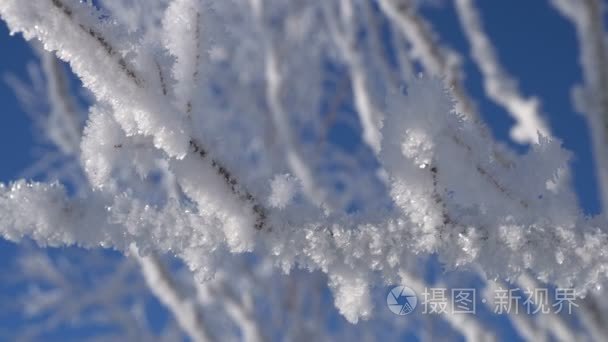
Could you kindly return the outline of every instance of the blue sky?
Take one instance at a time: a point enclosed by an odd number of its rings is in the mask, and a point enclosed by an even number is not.
[[[546,1],[512,0],[507,1],[478,1],[483,15],[482,20],[499,53],[500,61],[519,81],[520,88],[524,94],[538,96],[542,103],[542,110],[546,114],[554,134],[562,140],[565,147],[573,153],[572,168],[574,185],[583,209],[587,214],[597,214],[600,209],[590,144],[586,123],[583,117],[574,111],[569,97],[572,85],[581,82],[581,72],[578,62],[578,47],[573,27],[548,5]],[[513,120],[502,110],[484,97],[478,70],[469,58],[469,48],[449,1],[445,1],[446,6],[436,8],[426,7],[424,13],[434,24],[443,42],[460,52],[465,58],[466,86],[478,101],[481,113],[497,138],[504,141],[520,152],[524,153],[527,147],[511,143],[508,139],[508,133]],[[21,171],[34,162],[36,157],[33,152],[35,147],[34,131],[30,121],[22,111],[12,91],[5,82],[0,82],[0,103],[2,107],[3,122],[0,126],[0,182],[7,182],[15,179]],[[10,73],[22,78],[27,78],[26,69],[27,63],[35,58],[31,50],[20,36],[9,36],[5,23],[0,23],[0,77]],[[12,244],[0,240],[0,268],[7,269],[14,257],[15,249]]]
[[[4,22],[0,22],[0,45],[3,51],[0,55],[0,76],[2,80],[0,84],[0,100],[2,111],[3,123],[0,127],[0,156],[2,156],[2,163],[0,163],[0,181],[5,182],[15,179],[21,171],[34,161],[32,151],[34,142],[33,137],[34,132],[30,121],[22,111],[13,92],[4,80],[5,76],[10,73],[23,78],[27,77],[26,70],[28,61],[34,61],[33,53],[21,36],[9,36],[9,32]]]

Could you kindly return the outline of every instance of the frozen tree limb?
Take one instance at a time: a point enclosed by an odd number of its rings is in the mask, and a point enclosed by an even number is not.
[[[40,47],[39,55],[41,59],[44,73],[47,78],[47,91],[51,109],[48,121],[50,137],[55,145],[60,149],[63,154],[70,156],[77,154],[77,150],[80,144],[80,140],[82,132],[82,111],[70,91],[66,72],[63,70],[64,66],[51,54],[44,51]]]
[[[85,276],[75,269],[75,265],[67,263],[65,259],[58,262],[41,252],[31,251],[19,257],[18,263],[20,267],[21,274],[27,278],[18,282],[27,280],[30,287],[19,301],[24,308],[25,319],[30,322],[29,328],[16,336],[20,340],[36,340],[48,338],[48,334],[55,329],[65,328],[66,323],[77,324],[97,324],[113,327],[123,331],[124,338],[135,339],[141,339],[150,338],[146,330],[138,329],[140,324],[138,317],[134,317],[119,309],[117,304],[126,298],[137,296],[143,289],[140,283],[129,283],[128,279],[134,274],[134,263],[128,261],[115,265],[115,272],[98,275],[96,285],[93,289],[84,287],[86,282],[77,278]],[[91,262],[91,272],[99,271],[102,267]],[[11,308],[4,307],[9,313]]]
[[[282,76],[280,70],[280,61],[277,60],[276,52],[273,41],[268,40],[264,42],[265,44],[265,69],[266,87],[265,96],[267,103],[276,132],[280,138],[288,164],[292,172],[299,177],[307,194],[318,203],[323,203],[325,195],[314,182],[311,172],[298,149],[295,145],[292,129],[288,120],[287,114],[281,102],[281,88]],[[260,30],[264,31],[266,28],[260,13],[262,5],[252,0],[250,3]]]
[[[477,321],[466,315],[452,314],[453,310],[453,301],[449,300],[447,301],[446,310],[442,311],[442,316],[454,329],[458,331],[464,336],[466,341],[495,341],[497,338]],[[422,294],[426,288],[426,284],[419,279],[406,271],[402,271],[398,272],[403,284],[406,284],[414,290],[418,294]],[[437,288],[442,288],[441,284],[436,284]]]
[[[127,252],[134,243],[144,255],[170,252],[183,260],[198,281],[209,280],[228,255],[249,252],[269,259],[273,265],[286,271],[299,267],[325,273],[338,310],[351,323],[371,318],[374,312],[371,291],[407,268],[413,258],[436,255],[446,267],[479,267],[488,277],[515,278],[523,272],[562,286],[574,286],[582,292],[605,281],[607,265],[605,219],[584,217],[566,180],[569,156],[556,140],[543,137],[524,155],[513,154],[492,138],[478,118],[454,110],[454,95],[436,79],[411,77],[404,92],[379,91],[367,83],[390,85],[392,80],[362,58],[375,55],[347,46],[353,44],[358,20],[351,3],[341,2],[335,40],[330,34],[334,11],[317,2],[251,1],[249,7],[233,1],[214,2],[209,9],[198,1],[174,0],[165,11],[158,34],[166,36],[161,47],[153,38],[139,39],[90,5],[68,0],[21,2],[9,0],[0,3],[0,14],[12,30],[37,39],[66,60],[96,97],[81,143],[81,165],[89,180],[90,191],[81,198],[68,195],[60,184],[19,181],[0,189],[0,234],[16,241],[29,236],[41,245],[101,246]],[[411,39],[420,61],[438,75],[454,71],[449,55],[434,44],[430,31],[408,3],[384,0],[380,6],[404,37]],[[339,139],[318,149],[319,127],[331,110],[342,114],[347,127],[340,132],[359,145],[363,142],[381,144],[372,152],[350,150]],[[356,114],[371,115],[376,105],[385,118],[370,140],[370,125],[357,126]],[[332,98],[344,76],[361,82],[343,102]],[[266,123],[271,122],[280,146],[266,142]],[[447,77],[451,85],[460,76],[454,73]],[[177,46],[184,36],[189,44]],[[343,206],[333,205],[345,198]]]
[[[595,0],[574,1],[564,0],[552,0],[552,4],[561,14],[570,20],[575,27],[580,48],[579,62],[582,68],[584,84],[573,93],[573,99],[578,110],[585,113],[591,134],[598,178],[601,189],[602,202],[604,215],[608,214],[608,49],[606,41],[605,24],[603,17],[605,9],[601,1]]]
[[[135,245],[131,245],[130,250],[132,256],[134,256],[141,266],[144,277],[149,288],[172,313],[184,331],[191,337],[193,341],[202,342],[211,340],[208,330],[204,323],[200,313],[197,309],[194,301],[190,300],[181,294],[179,289],[176,286],[159,259],[155,255],[141,256]]]
[[[580,339],[582,336],[572,328],[572,323],[568,321],[563,317],[552,312],[545,314],[535,316],[536,326],[532,333],[540,333],[541,331],[544,333],[551,333],[553,337],[560,341],[571,341]],[[526,289],[532,291],[543,288],[541,284],[528,274],[522,274],[518,279],[518,283],[522,289]],[[584,317],[586,309],[580,307],[581,313]],[[593,295],[590,292],[588,296]],[[523,321],[519,324],[525,324]],[[533,304],[537,305],[540,303],[535,303]],[[546,336],[543,336],[546,341]]]
[[[368,82],[357,47],[356,38],[356,33],[357,29],[355,7],[352,2],[348,0],[340,1],[338,18],[341,25],[336,25],[332,19],[336,15],[332,15],[332,10],[326,2],[323,8],[333,37],[337,45],[340,49],[348,66],[351,80],[351,84],[354,100],[363,130],[363,139],[372,149],[375,153],[379,152],[381,141],[380,129],[381,125],[381,117],[369,97]]]
[[[512,79],[500,64],[493,46],[484,31],[479,14],[472,0],[458,0],[455,4],[463,30],[471,46],[473,59],[477,64],[483,76],[483,82],[485,91],[488,96],[506,109],[516,122],[511,132],[511,137],[516,141],[522,143],[538,142],[538,135],[548,136],[552,135],[539,110],[539,101],[536,97],[526,98],[517,89],[516,81]]]
[[[204,284],[197,284],[197,288],[198,296],[206,301],[212,300],[223,304],[228,314],[233,320],[239,328],[242,334],[243,341],[248,342],[263,342],[265,339],[262,334],[258,321],[255,316],[252,305],[253,305],[251,296],[247,293],[239,294],[237,289],[232,289],[230,281],[224,280],[224,274],[218,274],[218,276],[212,283]]]
[[[425,70],[431,75],[438,77],[445,77],[446,82],[452,90],[455,97],[458,102],[458,111],[466,115],[470,115],[474,120],[478,120],[478,114],[475,105],[468,95],[463,84],[459,61],[460,57],[455,52],[447,50],[436,42],[435,35],[430,26],[421,16],[416,13],[415,5],[412,0],[380,0],[379,3],[381,8],[412,46],[412,57],[424,65]]]

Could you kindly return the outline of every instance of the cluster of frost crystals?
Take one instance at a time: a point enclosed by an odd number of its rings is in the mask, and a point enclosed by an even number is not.
[[[186,152],[188,145],[184,123],[179,120],[167,120],[173,110],[152,91],[145,91],[146,85],[142,75],[147,70],[138,70],[137,66],[139,61],[134,50],[138,48],[136,41],[131,41],[129,36],[116,23],[105,18],[91,5],[59,0],[46,2],[38,1],[25,4],[10,1],[2,4],[3,17],[14,31],[20,30],[26,39],[38,38],[43,42],[45,49],[57,52],[59,57],[70,62],[71,67],[80,77],[86,87],[93,91],[97,99],[109,102],[114,108],[114,115],[128,135],[142,134],[154,137],[155,147],[164,149],[172,156],[183,156]],[[141,66],[150,66],[145,63],[141,60]],[[32,26],[32,20],[37,21]]]
[[[293,199],[296,194],[298,185],[295,178],[287,174],[282,175],[278,175],[273,178],[271,182],[271,194],[269,199],[269,203],[272,207],[281,208],[285,208]]]
[[[583,218],[568,185],[568,155],[557,140],[541,136],[526,155],[516,155],[493,140],[482,123],[454,110],[456,104],[439,79],[410,77],[400,90],[388,63],[377,60],[383,48],[370,32],[359,34],[369,20],[366,5],[354,2],[294,1],[206,1],[196,0],[154,1],[155,17],[135,25],[127,12],[114,18],[110,5],[104,13],[90,4],[72,0],[32,1],[5,0],[0,3],[0,15],[13,32],[22,32],[27,39],[37,39],[67,62],[95,97],[80,145],[80,163],[89,183],[87,192],[79,197],[69,196],[61,185],[19,182],[0,188],[0,231],[6,239],[18,240],[27,235],[43,245],[76,244],[87,247],[102,246],[127,252],[134,244],[144,256],[153,252],[170,253],[182,258],[199,280],[208,280],[229,254],[252,252],[285,271],[300,268],[325,272],[338,309],[351,323],[374,313],[371,290],[388,283],[405,280],[419,258],[434,254],[448,267],[478,267],[489,277],[514,278],[525,271],[547,281],[584,290],[604,280],[606,257],[602,218]]]

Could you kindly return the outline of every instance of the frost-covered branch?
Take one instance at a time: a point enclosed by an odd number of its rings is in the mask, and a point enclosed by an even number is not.
[[[480,17],[473,0],[458,0],[455,4],[463,30],[471,46],[472,55],[483,76],[484,90],[488,96],[506,109],[512,115],[516,122],[511,132],[512,139],[521,143],[537,142],[539,134],[546,136],[552,135],[539,109],[539,101],[536,97],[526,98],[518,90],[516,82],[500,64],[494,48],[483,28]]]
[[[131,134],[139,132],[154,137],[156,146],[164,148],[171,155],[183,155],[187,153],[189,140],[182,122],[178,120],[167,120],[166,116],[174,110],[164,101],[153,101],[154,97],[140,89],[144,82],[130,64],[135,64],[124,56],[128,50],[136,47],[128,44],[119,27],[108,22],[102,23],[98,20],[100,15],[91,5],[62,0],[49,0],[24,3],[16,1],[3,2],[0,6],[0,12],[12,29],[21,31],[27,39],[37,38],[43,41],[45,49],[56,52],[60,58],[69,62],[73,70],[81,79],[86,87],[92,91],[99,101],[105,101],[116,106],[115,117],[125,131]]]
[[[445,77],[446,82],[452,90],[455,98],[458,102],[458,110],[465,115],[469,115],[474,119],[478,119],[478,114],[474,103],[468,94],[463,84],[461,67],[459,62],[460,58],[456,52],[448,50],[437,43],[435,35],[429,23],[421,16],[416,13],[414,1],[410,0],[380,0],[379,3],[381,8],[412,46],[412,57],[420,62],[428,73],[436,77]]]
[[[461,333],[467,341],[495,341],[495,336],[490,332],[479,322],[469,316],[465,315],[452,314],[453,310],[453,301],[449,300],[447,302],[446,310],[442,312],[442,316],[453,328]],[[401,271],[399,275],[403,284],[407,284],[418,294],[423,294],[428,287],[423,281],[405,271]],[[441,284],[435,284],[435,288],[442,288]]]
[[[434,255],[447,267],[477,267],[488,277],[514,279],[526,271],[538,279],[584,291],[606,281],[605,218],[583,216],[568,182],[569,155],[555,138],[542,137],[524,155],[515,154],[493,139],[476,114],[457,110],[467,107],[459,73],[450,54],[435,44],[431,31],[410,2],[381,0],[380,11],[412,46],[414,57],[432,74],[447,77],[448,87],[436,78],[409,76],[403,89],[396,89],[395,77],[382,70],[389,64],[373,59],[383,54],[356,46],[373,46],[373,38],[358,38],[366,9],[348,1],[337,3],[268,0],[247,2],[178,0],[170,2],[158,17],[157,29],[135,34],[90,4],[67,0],[22,2],[9,0],[0,3],[0,14],[12,30],[42,41],[45,47],[65,59],[95,97],[81,141],[80,160],[91,190],[80,197],[70,195],[61,184],[19,181],[0,188],[0,235],[17,242],[27,236],[42,245],[104,246],[127,253],[133,243],[144,255],[170,253],[182,259],[198,281],[210,280],[225,259],[236,258],[233,254],[251,253],[286,271],[302,268],[324,273],[339,312],[351,323],[374,316],[372,292],[410,269],[412,259]],[[244,298],[227,296],[228,314],[253,340],[265,335],[254,329],[253,310]],[[484,336],[484,328],[459,318],[445,318],[471,327],[471,337]],[[165,303],[181,308],[184,302],[173,293]],[[194,309],[181,324],[190,330]]]
[[[211,340],[208,329],[205,325],[200,313],[197,309],[195,302],[186,298],[182,295],[165,268],[157,257],[153,255],[145,256],[141,256],[135,245],[131,245],[130,251],[132,256],[136,258],[140,265],[146,282],[150,289],[164,305],[166,305],[173,314],[180,325],[193,341],[199,342]]]
[[[351,1],[345,0],[340,2],[337,16],[332,14],[332,9],[329,3],[325,3],[323,8],[326,16],[329,27],[336,44],[339,48],[348,66],[351,82],[351,86],[356,107],[363,130],[363,139],[372,149],[375,153],[379,152],[381,142],[380,131],[381,123],[382,119],[371,100],[367,76],[364,68],[362,64],[363,62],[357,47],[357,39],[356,35],[358,30],[357,13],[358,8]],[[332,19],[336,17],[340,18],[336,22]]]
[[[606,39],[604,16],[606,8],[600,0],[571,1],[567,0],[553,0],[552,4],[558,11],[572,22],[576,30],[579,44],[579,60],[582,70],[584,84],[573,92],[573,100],[578,110],[586,115],[591,134],[598,178],[601,189],[602,202],[604,214],[608,213],[608,49]]]
[[[48,339],[54,331],[68,327],[112,327],[113,331],[106,334],[129,339],[148,339],[152,338],[146,329],[142,329],[140,318],[119,309],[121,302],[128,298],[133,298],[133,307],[139,304],[139,296],[145,289],[140,282],[133,282],[133,275],[136,270],[135,264],[129,261],[118,263],[106,259],[103,263],[99,263],[100,255],[96,253],[64,255],[60,260],[54,259],[34,249],[24,248],[23,252],[18,255],[17,264],[11,272],[18,275],[11,280],[23,290],[15,294],[18,308],[12,308],[3,301],[3,315],[19,315],[28,323],[28,329],[13,331],[7,336],[2,333],[4,339],[31,340]],[[74,262],[75,257],[88,265],[89,269],[78,268],[78,264]],[[113,268],[113,272],[106,272],[109,265]],[[94,279],[92,284],[88,278]]]
[[[254,303],[250,293],[246,292],[242,295],[236,291],[240,290],[231,288],[230,280],[225,280],[226,274],[219,274],[211,284],[197,284],[198,296],[204,303],[210,301],[221,303],[228,314],[236,324],[241,332],[243,341],[248,342],[261,342],[265,340],[260,329],[260,324],[253,307]],[[234,271],[248,272],[237,267]],[[251,277],[250,281],[255,282],[255,278]]]
[[[47,80],[47,98],[49,99],[50,107],[49,119],[46,124],[50,126],[47,129],[54,144],[59,147],[62,153],[69,156],[74,156],[79,148],[83,122],[82,111],[77,101],[71,93],[66,73],[62,64],[54,55],[44,51],[40,48],[39,53],[43,70]]]

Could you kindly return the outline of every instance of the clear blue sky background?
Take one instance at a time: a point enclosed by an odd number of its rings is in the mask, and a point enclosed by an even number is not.
[[[542,102],[542,111],[547,114],[553,133],[563,140],[564,146],[572,152],[574,157],[572,163],[573,181],[583,209],[589,214],[597,214],[599,210],[597,187],[586,124],[582,116],[575,112],[570,102],[570,92],[572,85],[581,81],[581,72],[578,62],[578,47],[573,27],[542,0],[510,0],[506,1],[477,1],[482,11],[484,25],[498,50],[501,62],[519,81],[520,87],[525,94],[538,96]],[[527,148],[509,142],[508,133],[513,121],[504,111],[487,100],[483,94],[479,73],[469,58],[469,48],[449,1],[445,1],[446,6],[439,8],[425,8],[424,13],[434,24],[442,41],[460,52],[465,58],[466,86],[478,101],[481,112],[497,137],[508,143],[521,153]],[[2,120],[0,124],[0,182],[7,182],[15,179],[22,170],[34,162],[33,150],[35,146],[31,124],[19,106],[12,91],[5,82],[0,82],[0,100]],[[10,37],[4,23],[0,23],[0,75],[11,73],[26,79],[26,62],[35,60],[33,53],[20,36]],[[0,268],[6,270],[13,261],[16,248],[11,244],[0,240]],[[0,322],[0,327],[6,327],[7,322]],[[505,337],[513,335],[506,333]]]

